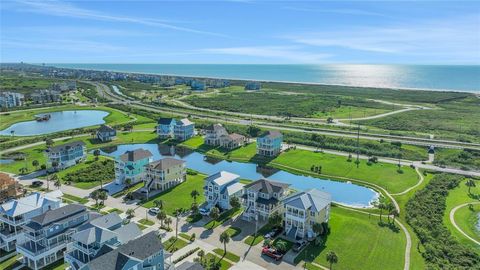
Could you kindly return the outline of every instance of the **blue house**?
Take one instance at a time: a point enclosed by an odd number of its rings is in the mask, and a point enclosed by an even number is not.
[[[196,91],[202,91],[206,90],[206,83],[204,81],[196,80],[192,80],[191,83],[191,90]]]
[[[52,147],[46,150],[47,158],[47,168],[51,169],[53,165],[57,166],[53,169],[57,169],[61,170],[69,167],[75,165],[86,158],[86,150],[85,143],[81,141],[76,141]]]
[[[120,185],[124,183],[126,179],[130,179],[132,184],[142,181],[144,176],[145,168],[149,163],[153,161],[153,156],[150,151],[139,148],[132,151],[127,151],[115,159],[115,183]]]
[[[281,152],[282,146],[283,136],[280,132],[276,131],[266,131],[257,138],[257,154],[260,155],[268,157],[272,157],[277,155]]]
[[[245,85],[245,90],[260,90],[261,88],[261,84],[262,83],[253,81],[251,82],[247,82]]]
[[[173,137],[173,131],[176,120],[172,118],[160,118],[157,123],[157,134],[158,134],[160,138],[169,138]]]
[[[194,136],[194,134],[195,124],[186,118],[183,119],[175,121],[175,123],[173,131],[174,139],[178,140],[179,141],[183,141],[188,139]]]

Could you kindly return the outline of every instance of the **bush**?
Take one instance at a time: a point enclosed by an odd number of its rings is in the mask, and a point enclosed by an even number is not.
[[[114,168],[114,162],[108,159],[108,160],[99,161],[95,161],[91,163],[85,168],[83,168],[71,173],[67,173],[63,178],[64,181],[69,182],[90,182],[99,181],[106,182],[110,181],[115,177]]]

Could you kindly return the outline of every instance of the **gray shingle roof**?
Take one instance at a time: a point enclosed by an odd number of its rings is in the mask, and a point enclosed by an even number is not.
[[[157,170],[165,170],[170,168],[174,166],[180,165],[185,163],[185,161],[173,158],[163,158],[163,159],[149,163],[149,168]]]
[[[151,152],[147,150],[140,148],[141,149],[136,149],[132,151],[127,151],[123,154],[120,157],[121,160],[125,162],[132,161],[132,162],[136,161],[153,156]]]
[[[49,151],[52,152],[59,152],[64,151],[68,148],[71,148],[79,146],[85,147],[85,143],[82,141],[73,141],[75,142],[71,142],[64,144],[56,146],[50,147]]]
[[[200,263],[185,261],[187,262],[184,262],[175,268],[177,270],[204,270],[204,268]]]
[[[171,125],[173,121],[174,123],[175,121],[175,119],[171,118],[160,118],[157,123],[163,125]]]
[[[118,240],[122,243],[126,243],[142,235],[142,231],[139,228],[137,224],[133,223],[129,223],[113,231],[118,235]]]
[[[221,130],[225,130],[225,128],[220,124],[212,124],[208,126],[204,129],[206,130],[213,131]]]
[[[76,233],[72,236],[72,240],[80,242],[86,245],[88,245],[96,242],[101,243],[105,242],[117,236],[116,234],[109,230],[101,228],[96,227],[92,227],[85,230]]]
[[[95,219],[90,222],[92,225],[97,227],[109,229],[113,226],[117,225],[122,223],[122,219],[117,213],[113,212]]]
[[[70,204],[59,208],[45,212],[46,213],[31,218],[31,222],[34,222],[42,226],[44,226],[59,220],[61,220],[78,213],[81,212],[86,211],[86,207],[84,205],[76,204]]]
[[[291,184],[282,183],[269,180],[265,179],[262,179],[255,181],[246,185],[245,184],[245,189],[255,190],[255,191],[263,193],[270,194],[273,192],[278,192],[282,189],[287,189],[290,185]]]
[[[310,189],[305,191],[296,193],[293,195],[285,199],[284,202],[287,205],[293,206],[293,207],[305,210],[309,210],[318,212],[327,206],[331,204],[332,199],[330,194],[325,192],[320,191],[316,189]]]
[[[272,139],[275,138],[280,137],[283,135],[278,131],[267,131],[263,133],[258,137],[268,137]]]
[[[104,133],[105,132],[111,132],[116,131],[115,129],[107,125],[101,125],[99,129],[96,131]]]
[[[185,126],[195,124],[189,120],[190,119],[185,118],[177,121],[176,120],[176,125],[181,125]]]
[[[44,206],[48,204],[52,204],[55,202],[60,202],[60,197],[64,195],[60,190],[56,190],[43,195],[36,192],[22,198],[2,204],[0,207],[0,213],[2,213],[12,217],[27,213],[36,209]]]

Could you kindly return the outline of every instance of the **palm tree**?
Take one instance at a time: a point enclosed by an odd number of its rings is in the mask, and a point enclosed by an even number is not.
[[[476,185],[473,179],[469,179],[468,181],[467,179],[466,186],[468,186],[468,193],[471,194],[471,189],[472,187],[476,187]]]
[[[194,215],[198,213],[199,209],[198,205],[196,203],[192,203],[191,208],[192,215],[193,213]]]
[[[393,208],[390,212],[390,216],[391,215],[393,219],[392,218],[392,223],[396,222],[395,221],[395,218],[399,216],[399,211],[398,213],[397,209]]]
[[[331,251],[327,253],[326,258],[327,262],[331,263],[330,264],[330,269],[332,269],[332,265],[338,262],[338,257],[334,251]]]
[[[101,190],[99,193],[99,198],[102,202],[102,205],[104,205],[104,202],[107,198],[108,200],[108,195],[106,191]]]
[[[49,182],[52,181],[53,181],[55,186],[55,181],[56,183],[59,179],[58,175],[57,174],[53,174],[49,180],[47,177],[47,190],[49,190]]]
[[[203,250],[199,250],[197,254],[200,259],[200,262],[203,262],[203,257],[205,256],[205,252]]]
[[[164,206],[164,204],[163,200],[157,199],[155,200],[153,201],[155,202],[153,202],[156,207],[162,210]]]
[[[132,179],[128,178],[126,179],[125,180],[125,184],[127,188],[127,193],[129,193],[131,184],[132,184]]]
[[[32,166],[34,166],[37,171],[38,169],[39,164],[38,160],[33,160],[32,162]]]
[[[170,224],[172,223],[172,219],[169,217],[167,217],[164,222],[165,222],[166,225],[169,230],[170,228]]]
[[[380,221],[382,220],[383,210],[385,210],[387,206],[387,202],[388,203],[386,198],[384,197],[380,197],[378,201],[376,203],[375,201],[375,206],[376,206],[380,209],[380,213],[379,218],[380,216]]]
[[[196,200],[199,195],[200,195],[198,191],[196,190],[192,190],[190,194],[190,195],[194,200],[195,204],[196,202]]]
[[[134,212],[135,214],[134,209],[128,209],[126,212],[126,213],[128,217],[129,218],[133,218],[134,216]]]
[[[100,191],[98,190],[94,190],[90,195],[91,198],[95,200],[95,205],[99,206],[98,205],[98,201],[100,198],[100,193],[99,195]]]
[[[224,254],[228,253],[227,252],[226,250],[226,246],[230,241],[230,235],[225,231],[223,232],[222,232],[219,238],[219,241],[224,244]]]
[[[278,240],[276,244],[275,243],[275,248],[282,253],[286,253],[285,252],[287,249],[287,245],[286,241],[282,240]]]
[[[95,157],[95,161],[98,161],[99,159],[100,154],[100,150],[99,149],[95,149],[93,153]]]
[[[157,214],[156,218],[157,216],[157,218],[161,223],[161,227],[163,227],[163,223],[164,221],[167,217],[166,213],[162,211],[161,211]]]
[[[386,203],[385,207],[385,211],[386,209],[388,214],[387,217],[389,223],[390,221],[390,215],[389,215],[395,207],[392,202],[387,202],[389,203]]]
[[[174,216],[176,220],[176,226],[175,237],[178,238],[178,225],[179,217],[181,213],[181,210],[178,208],[177,207],[174,211]]]
[[[239,198],[234,196],[234,198],[233,196],[230,200],[230,205],[235,209],[241,208],[239,207],[241,206]]]
[[[54,185],[58,190],[61,186],[61,181],[62,180],[59,179],[55,180]]]
[[[210,217],[214,220],[215,220],[219,217],[220,213],[219,209],[217,207],[213,207],[210,212]],[[215,222],[212,222],[211,228],[209,229],[212,229],[215,224]]]
[[[283,218],[278,212],[276,212],[269,216],[268,220],[268,224],[274,227],[280,226],[282,222]]]

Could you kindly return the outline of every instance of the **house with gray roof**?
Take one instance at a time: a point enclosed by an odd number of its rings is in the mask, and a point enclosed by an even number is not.
[[[313,225],[316,224],[328,223],[329,219],[331,203],[332,199],[330,194],[316,189],[310,189],[308,190],[296,193],[284,199],[284,219],[286,235],[291,239],[306,238],[311,238],[315,236],[315,232],[313,230]]]
[[[170,256],[170,254],[166,253],[160,239],[157,237],[156,232],[150,232],[142,236],[128,242],[95,258],[80,268],[80,270],[151,270],[168,270],[173,269],[171,265],[164,260]]]
[[[157,161],[152,162],[147,165],[145,169],[145,184],[143,190],[147,192],[148,195],[153,190],[160,192],[171,188],[185,181],[186,179],[186,165],[185,161],[179,159],[167,157]]]
[[[283,209],[282,201],[287,195],[289,184],[282,183],[264,179],[260,179],[244,186],[242,201],[245,210],[242,214],[242,219],[249,221],[255,221],[256,217],[266,221],[270,215]]]
[[[220,171],[205,178],[204,192],[206,200],[206,204],[202,208],[208,211],[212,208],[216,206],[220,208],[220,210],[226,210],[231,209],[230,199],[235,196],[240,198],[241,197],[244,185],[239,182],[241,176],[225,171]]]
[[[178,266],[175,267],[175,270],[202,270],[206,269],[200,264],[201,263],[195,262],[186,261],[184,262]]]
[[[22,244],[25,240],[23,233],[23,226],[27,223],[34,217],[42,214],[49,210],[59,208],[61,205],[61,197],[63,194],[59,189],[45,194],[41,194],[37,192],[32,193],[25,197],[7,202],[0,206],[0,248],[8,252],[12,251],[16,249],[16,244]]]
[[[50,210],[40,215],[31,218],[31,220],[23,226],[25,238],[25,242],[17,246],[17,252],[23,255],[23,261],[24,265],[31,269],[35,270],[40,269],[57,261],[62,259],[67,245],[71,240],[71,236],[78,231],[79,227],[100,216],[100,214],[88,211],[84,205],[76,204],[69,204],[56,209]]]
[[[71,236],[71,243],[68,244],[65,253],[65,262],[69,264],[71,270],[77,270],[81,268],[86,264],[98,257],[142,235],[142,232],[135,223],[129,223],[123,226],[123,221],[117,213],[110,213],[110,214],[96,218],[84,226],[79,227],[78,232],[77,232]]]
[[[75,165],[86,158],[86,147],[84,141],[75,141],[51,147],[46,150],[47,160],[47,169],[61,170]]]
[[[257,143],[256,150],[256,154],[268,157],[272,157],[276,156],[281,153],[282,147],[283,135],[278,131],[266,131],[259,136],[256,141]]]
[[[176,120],[172,118],[160,118],[157,123],[157,133],[160,138],[172,138],[173,136],[173,129],[176,122]]]
[[[205,131],[205,137],[204,141],[206,145],[217,146],[221,145],[220,144],[220,137],[224,135],[228,135],[227,131],[223,125],[219,124],[213,124],[208,126],[204,129]]]
[[[149,151],[141,148],[131,151],[127,151],[123,154],[119,156],[115,159],[115,184],[124,184],[126,179],[130,179],[132,184],[137,183],[143,180],[145,168],[153,159],[153,154]]]
[[[116,137],[116,130],[110,126],[108,125],[102,125],[97,129],[96,133],[96,137],[99,141],[104,142],[106,142],[114,140]]]

